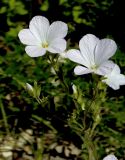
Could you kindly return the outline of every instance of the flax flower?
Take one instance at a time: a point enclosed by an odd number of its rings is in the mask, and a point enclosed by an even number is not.
[[[125,76],[124,75],[120,73],[120,69],[118,65],[116,63],[115,65],[111,72],[105,75],[103,80],[101,81],[105,83],[113,89],[116,90],[120,88],[120,85],[125,85]]]
[[[113,56],[117,48],[116,44],[113,40],[109,39],[104,39],[100,40],[95,36],[91,34],[88,34],[84,36],[83,37],[80,41],[79,44],[80,51],[75,49],[72,49],[67,52],[67,55],[70,60],[75,62],[81,65],[76,66],[74,70],[75,74],[78,75],[86,74],[94,72],[95,74],[104,75],[109,72],[110,72],[114,65],[114,63],[108,59]]]
[[[36,16],[32,18],[29,25],[29,29],[23,29],[20,31],[18,35],[21,42],[26,45],[25,50],[28,55],[32,57],[35,57],[42,56],[48,51],[52,53],[62,53],[66,48],[66,42],[64,38],[67,34],[68,29],[67,24],[61,21],[57,21],[53,22],[50,26],[48,19],[42,16]]]
[[[114,155],[110,154],[111,155],[106,156],[103,160],[118,160]]]

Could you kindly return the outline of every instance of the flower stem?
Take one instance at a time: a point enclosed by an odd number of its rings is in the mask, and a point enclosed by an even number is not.
[[[90,130],[88,130],[85,132],[85,136],[84,139],[86,147],[88,151],[88,154],[89,158],[87,159],[92,160],[98,160],[98,158],[95,145],[94,144],[91,136],[90,135]]]
[[[106,92],[106,88],[103,86],[102,85],[98,79],[94,79],[94,78],[97,78],[95,77],[93,78],[95,83],[95,86],[93,90],[93,96],[91,102],[87,105],[84,116],[83,125],[84,123],[84,128],[86,129],[85,132],[84,137],[84,141],[86,148],[88,151],[89,156],[89,160],[98,160],[98,157],[95,144],[94,143],[93,139],[96,133],[95,130],[97,126],[100,122],[101,118],[100,112],[101,108],[100,107],[105,100]],[[92,117],[92,122],[88,128],[85,127],[87,126],[86,123],[87,123],[86,120],[87,115],[89,115],[90,113],[93,118]]]
[[[56,70],[54,59],[51,59],[49,55],[47,53],[47,57],[49,61],[57,76],[60,81],[66,90],[68,94],[69,93],[69,89],[66,83],[65,82],[63,77],[60,77],[59,71]],[[58,59],[57,61],[56,59],[56,65],[57,63]]]
[[[1,99],[0,100],[0,106],[3,119],[5,128],[7,134],[8,136],[10,132],[9,129],[9,125],[8,125],[6,113]]]

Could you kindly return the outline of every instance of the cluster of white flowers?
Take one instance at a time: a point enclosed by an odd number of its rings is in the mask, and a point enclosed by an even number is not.
[[[119,66],[109,59],[110,58],[115,54],[117,47],[116,43],[113,40],[109,39],[104,39],[100,40],[95,36],[91,34],[86,34],[88,35],[83,36],[80,41],[79,44],[79,49],[81,50],[72,49],[68,51],[67,51],[66,55],[68,55],[66,57],[72,61],[81,64],[75,67],[74,72],[77,75],[81,75],[90,73],[94,73],[103,76],[102,82],[106,83],[108,85],[115,90],[119,89],[121,85],[125,85],[125,77],[124,75],[120,73],[120,69]],[[66,23],[59,21],[53,22],[50,26],[48,19],[42,16],[36,16],[30,21],[29,28],[30,29],[24,29],[19,32],[19,38],[22,43],[26,45],[27,45],[25,49],[26,52],[29,56],[34,57],[42,56],[48,51],[51,53],[59,53],[59,54],[63,53],[66,49],[66,41],[64,38],[67,34],[68,28]]]
[[[120,85],[125,85],[125,76],[121,74],[120,75],[120,70],[119,66],[109,59],[111,57],[114,55],[117,48],[116,44],[113,40],[109,39],[104,39],[100,40],[95,36],[91,34],[87,34],[80,40],[79,45],[80,51],[75,49],[72,49],[67,52],[67,55],[69,59],[81,65],[79,65],[75,67],[74,71],[76,75],[81,75],[90,73],[94,72],[93,73],[104,76],[104,79],[101,81],[105,83],[115,90],[119,89],[120,87]]]

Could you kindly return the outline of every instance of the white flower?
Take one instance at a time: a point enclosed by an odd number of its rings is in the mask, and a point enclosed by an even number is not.
[[[103,160],[118,160],[114,155],[110,154],[111,155],[106,156]]]
[[[100,40],[95,36],[91,34],[88,34],[84,36],[83,37],[80,41],[79,44],[80,51],[75,49],[72,49],[68,51],[67,55],[69,59],[81,65],[79,65],[75,67],[74,71],[76,75],[80,75],[89,73],[93,72],[100,75],[104,75],[108,72],[110,72],[114,65],[114,63],[108,59],[113,56],[117,48],[116,44],[113,40],[109,39],[104,39]]]
[[[122,74],[120,74],[120,70],[119,66],[115,64],[115,65],[111,72],[105,75],[103,80],[101,81],[105,83],[115,90],[119,89],[120,87],[120,85],[125,85],[125,76]]]
[[[52,53],[62,53],[66,48],[66,40],[63,38],[66,36],[68,29],[67,24],[61,21],[59,21],[53,22],[50,26],[48,19],[42,16],[36,16],[32,18],[29,25],[29,29],[22,29],[19,33],[18,35],[20,40],[23,44],[27,45],[25,49],[26,52],[29,56],[34,57],[42,56],[48,51]]]

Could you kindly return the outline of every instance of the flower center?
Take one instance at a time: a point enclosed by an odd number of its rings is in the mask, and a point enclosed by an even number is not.
[[[92,71],[93,70],[97,70],[98,66],[94,64],[94,65],[91,66]]]
[[[43,42],[42,45],[43,48],[47,48],[49,46],[47,42]]]

